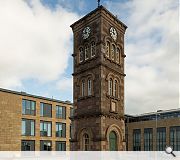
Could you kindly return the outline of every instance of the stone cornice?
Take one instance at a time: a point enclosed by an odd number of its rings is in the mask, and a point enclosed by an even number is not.
[[[115,119],[124,120],[124,116],[123,116],[119,114],[114,114],[110,112],[108,113],[98,112],[100,113],[88,113],[76,116],[71,117],[70,119],[73,120],[79,119],[92,118],[97,117],[95,118],[100,117],[115,118]]]
[[[86,15],[71,25],[70,27],[73,29],[75,25],[79,24],[80,23],[87,18],[91,16],[95,13],[99,11],[103,12],[102,11],[102,10],[109,14],[112,18],[116,20],[116,22],[117,22],[122,25],[123,25],[124,28],[127,29],[127,26],[118,19],[117,18],[116,16],[115,16],[109,11],[104,7],[102,5],[100,6]]]
[[[102,66],[106,67],[111,70],[123,76],[125,76],[127,75],[115,69],[113,68],[115,67],[112,67],[104,63],[101,63],[101,62],[97,64],[92,67],[87,68],[82,70],[78,72],[74,72],[72,75],[74,76],[80,74],[82,74],[87,71],[91,70],[100,66]]]

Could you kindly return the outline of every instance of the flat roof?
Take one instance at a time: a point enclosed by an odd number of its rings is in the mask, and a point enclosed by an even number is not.
[[[150,112],[136,115],[125,114],[125,116],[130,117],[134,117],[134,118],[138,117],[149,116],[159,114],[169,113],[176,112],[180,112],[180,108],[175,108],[177,109],[162,110],[158,110],[157,112]]]
[[[27,93],[22,91],[20,92],[7,89],[0,88],[0,91],[3,92],[14,94],[18,95],[31,97],[41,99],[55,102],[60,103],[71,105],[73,105],[73,103],[71,103],[71,102],[67,100],[68,101],[63,101],[51,98],[41,96],[30,94]]]

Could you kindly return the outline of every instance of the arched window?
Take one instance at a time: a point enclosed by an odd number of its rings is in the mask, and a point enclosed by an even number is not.
[[[112,46],[111,55],[111,59],[114,60],[115,56],[115,54],[116,48],[114,44]]]
[[[112,96],[113,88],[113,81],[110,77],[109,82],[109,95]]]
[[[82,97],[85,96],[85,81],[83,79],[82,82],[81,87]]]
[[[119,63],[120,61],[120,50],[121,49],[117,48],[116,57],[116,62]]]
[[[117,151],[117,136],[115,132],[113,131],[111,131],[109,135],[109,150],[112,151]]]
[[[109,57],[110,55],[110,42],[108,40],[106,43],[106,56]]]
[[[86,151],[90,150],[90,141],[89,136],[86,132],[83,136],[83,150]]]
[[[94,57],[96,52],[96,46],[94,41],[92,42],[91,43],[91,57]]]
[[[85,59],[86,61],[89,57],[89,48],[87,44],[85,47]]]
[[[88,79],[88,96],[92,95],[92,80],[90,79]]]
[[[79,62],[81,63],[82,62],[84,57],[83,54],[83,50],[82,46],[79,50]]]
[[[114,96],[117,97],[118,97],[118,84],[116,79],[114,82]]]

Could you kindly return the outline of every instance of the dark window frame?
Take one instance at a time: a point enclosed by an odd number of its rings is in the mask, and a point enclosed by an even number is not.
[[[40,116],[43,117],[47,117],[52,118],[52,104],[41,102],[40,103]],[[50,112],[49,114],[48,112],[48,107],[51,107],[49,108]]]
[[[35,116],[36,114],[36,102],[32,100],[24,99],[22,99],[22,114],[25,115],[30,115]],[[33,105],[32,105],[34,102],[34,108],[33,110]],[[28,105],[29,102],[29,107]],[[27,108],[30,107],[29,109]]]
[[[66,138],[66,123],[58,122],[56,122],[56,137],[59,137]],[[60,129],[60,125],[62,129],[61,131]]]
[[[22,118],[21,123],[21,135],[24,136],[35,136],[35,120],[34,119],[30,119]],[[32,130],[31,132],[32,127],[31,129],[31,122],[34,122],[34,134],[31,134]],[[25,121],[25,134],[23,134],[23,121]],[[28,131],[28,127],[29,127],[30,131]],[[28,124],[29,122],[30,124]]]
[[[73,117],[74,115],[74,108],[70,108],[70,117]]]
[[[35,151],[35,140],[21,140],[21,151]],[[25,149],[24,150],[25,146],[23,146],[23,143],[29,143],[27,142],[32,143],[29,145],[33,144],[32,149],[29,150]]]
[[[52,141],[50,140],[40,140],[40,151],[52,151]],[[45,146],[41,146],[44,145],[46,143],[50,143],[51,144],[49,149],[47,146],[47,150],[41,149]]]
[[[52,122],[50,121],[45,121],[41,120],[40,123],[40,137],[52,137]],[[51,127],[50,136],[48,136],[48,124],[51,124]],[[43,124],[43,130],[41,130],[41,124]],[[47,131],[44,129],[47,128]],[[46,128],[45,126],[46,124]]]
[[[66,119],[66,107],[64,106],[56,105],[56,118],[65,119]],[[60,111],[62,108],[62,113],[60,113]]]
[[[66,151],[66,141],[56,141],[56,151]],[[57,146],[60,144],[65,146],[63,147],[62,145],[61,147]],[[60,148],[64,148],[65,149],[60,149]]]
[[[153,128],[144,128],[144,151],[153,151]]]
[[[174,151],[180,151],[180,126],[170,126],[169,131],[170,129],[169,139],[169,143],[173,148]]]
[[[133,151],[141,151],[141,129],[134,129],[133,132]]]
[[[166,146],[166,133],[167,135],[166,131],[166,127],[160,127],[156,129],[156,151],[164,151]]]

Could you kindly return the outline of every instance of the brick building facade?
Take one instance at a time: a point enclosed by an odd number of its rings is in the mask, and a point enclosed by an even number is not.
[[[180,151],[180,109],[175,109],[171,110],[168,110],[149,113],[144,114],[135,116],[130,115],[126,115],[126,146],[126,150],[131,151],[164,151],[166,146],[172,146],[174,151]]]
[[[70,113],[72,109],[72,104],[69,102],[65,102],[49,98],[38,96],[32,95],[22,92],[17,92],[4,89],[0,89],[0,151],[9,151],[32,150],[37,150],[35,151],[44,150],[70,150],[70,141],[69,143],[70,135],[70,126],[71,122],[69,118],[70,117]]]

